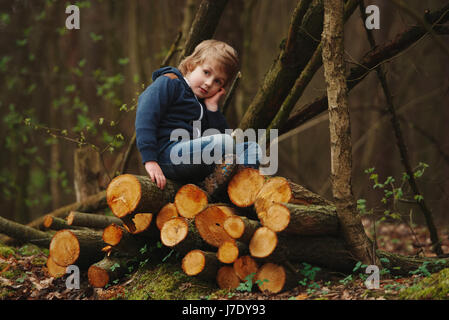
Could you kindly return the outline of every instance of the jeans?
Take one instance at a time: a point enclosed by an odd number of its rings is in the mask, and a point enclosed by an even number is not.
[[[200,181],[213,172],[216,164],[225,162],[222,160],[226,155],[235,154],[236,158],[236,163],[257,169],[259,168],[262,153],[260,147],[256,142],[250,141],[236,144],[233,138],[227,134],[217,134],[186,141],[181,140],[172,143],[159,154],[159,164],[165,176],[169,179],[177,181],[192,182]]]

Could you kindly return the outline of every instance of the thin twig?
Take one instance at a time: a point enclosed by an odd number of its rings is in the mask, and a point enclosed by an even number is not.
[[[415,196],[421,194],[417,184],[411,167],[407,149],[402,133],[398,117],[397,117],[392,95],[390,91],[383,66],[379,66],[376,70],[377,75],[385,96],[387,104],[387,109],[391,116],[391,121],[395,135],[398,148],[400,153],[401,161],[408,176],[408,181],[410,185],[411,189]],[[439,255],[443,254],[437,230],[433,220],[432,213],[423,199],[417,200],[417,203],[420,207],[424,215],[430,234],[435,253]],[[366,29],[368,39],[372,48],[377,47],[373,36],[370,30]],[[359,6],[361,14],[363,20],[365,20],[365,8],[362,0]]]

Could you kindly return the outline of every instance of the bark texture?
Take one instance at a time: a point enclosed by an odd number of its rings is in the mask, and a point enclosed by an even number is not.
[[[331,154],[331,169],[332,191],[343,236],[355,257],[366,264],[377,264],[376,257],[369,239],[365,232],[360,218],[357,213],[355,200],[352,191],[351,175],[352,163],[352,153],[350,122],[345,73],[343,31],[343,19],[344,5],[343,0],[336,1],[324,0],[324,23],[322,39],[323,43],[323,61],[328,100],[330,134]]]

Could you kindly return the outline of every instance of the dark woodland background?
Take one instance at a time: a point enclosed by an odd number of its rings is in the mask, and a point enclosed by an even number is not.
[[[125,149],[134,132],[135,107],[138,95],[150,83],[152,72],[159,67],[180,30],[186,33],[198,5],[199,0],[181,0],[79,1],[81,24],[80,30],[67,30],[65,26],[67,2],[48,0],[1,0],[0,5],[0,113],[2,121],[0,128],[0,187],[1,215],[24,224],[54,209],[75,201],[73,178],[74,151],[82,141],[97,146],[106,169],[100,178],[104,189],[110,180],[115,159]],[[429,165],[418,181],[423,196],[433,213],[437,226],[448,225],[449,181],[449,57],[437,46],[431,37],[427,36],[387,62],[385,66],[413,168],[421,162]],[[291,15],[297,0],[229,0],[214,37],[233,45],[240,54],[242,78],[226,115],[231,126],[236,127],[273,61],[277,57],[281,43],[286,37]],[[353,191],[356,199],[367,199],[366,206],[382,215],[386,206],[382,202],[383,190],[374,188],[365,169],[374,168],[382,182],[389,176],[394,177],[399,187],[403,171],[389,116],[385,112],[385,98],[375,72],[371,72],[349,95],[353,150]],[[329,128],[327,115],[323,114],[282,137],[279,147],[279,175],[286,176],[331,200]],[[418,23],[386,0],[365,0],[365,5],[374,4],[380,7],[380,30],[372,31],[377,44],[383,44],[408,27]],[[370,49],[359,10],[355,11],[345,26],[345,57],[348,68],[355,66]],[[326,93],[322,67],[317,73],[296,106],[300,106]],[[425,223],[417,204],[401,202],[397,210],[416,223]],[[437,0],[414,1],[406,1],[415,12],[438,9],[443,3]],[[125,172],[146,174],[135,147]]]

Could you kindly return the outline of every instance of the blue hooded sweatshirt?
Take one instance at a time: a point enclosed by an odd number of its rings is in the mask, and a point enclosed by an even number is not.
[[[137,147],[142,157],[143,164],[149,161],[158,161],[158,156],[165,148],[171,144],[170,137],[171,132],[176,129],[185,129],[190,133],[190,137],[193,138],[193,121],[201,121],[201,131],[211,128],[217,129],[222,133],[229,127],[223,114],[219,111],[213,112],[206,109],[203,100],[198,100],[197,98],[179,70],[173,67],[164,67],[155,71],[152,76],[153,83],[147,87],[143,93],[139,96],[135,122]],[[170,73],[176,74],[177,78],[162,75]]]

